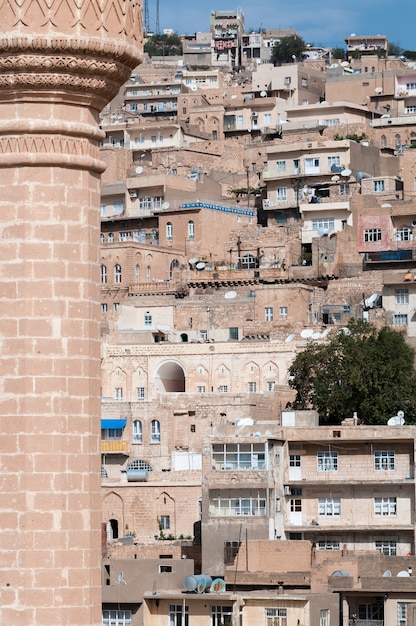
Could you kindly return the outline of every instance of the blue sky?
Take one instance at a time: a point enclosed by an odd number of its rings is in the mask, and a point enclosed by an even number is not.
[[[309,44],[345,47],[344,37],[353,33],[360,35],[372,35],[377,34],[386,35],[389,41],[407,49],[416,50],[415,24],[416,20],[416,0],[402,0],[398,2],[391,0],[349,0],[328,2],[328,0],[298,0],[294,2],[271,0],[242,0],[238,3],[211,0],[209,4],[202,0],[159,0],[159,17],[160,29],[169,28],[180,34],[192,34],[197,31],[209,31],[209,15],[211,10],[223,11],[241,9],[245,17],[246,30],[257,29],[261,26],[275,28],[294,28]],[[154,30],[156,21],[156,0],[148,0],[150,28]]]

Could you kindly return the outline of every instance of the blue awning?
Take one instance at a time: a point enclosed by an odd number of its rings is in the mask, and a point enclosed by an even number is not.
[[[101,422],[101,429],[123,429],[127,423],[127,419],[102,419]]]

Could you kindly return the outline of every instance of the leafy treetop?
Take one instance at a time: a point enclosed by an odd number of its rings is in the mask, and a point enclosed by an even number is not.
[[[271,56],[271,61],[275,66],[296,61],[302,60],[306,48],[306,44],[302,37],[295,35],[291,35],[282,38],[274,44]]]
[[[326,344],[309,343],[304,351],[298,354],[289,369],[289,384],[297,392],[292,409],[315,409],[319,412],[321,424],[338,424],[344,419],[352,416],[356,411],[359,419],[368,424],[384,424],[400,410],[404,411],[407,423],[416,423],[416,375],[414,367],[415,350],[406,343],[403,333],[386,326],[378,329],[373,325],[361,320],[351,320],[346,328],[332,333],[331,338]]]

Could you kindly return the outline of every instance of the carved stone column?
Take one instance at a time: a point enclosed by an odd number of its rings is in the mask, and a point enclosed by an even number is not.
[[[100,474],[99,283],[98,270],[100,173],[105,168],[99,157],[98,143],[102,135],[98,125],[99,110],[113,97],[141,59],[141,5],[135,0],[0,0],[0,351],[0,481],[2,500],[0,507],[0,623],[16,626],[88,626],[101,624],[101,555]]]

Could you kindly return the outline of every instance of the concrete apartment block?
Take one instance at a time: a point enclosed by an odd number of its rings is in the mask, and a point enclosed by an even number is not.
[[[100,172],[105,168],[99,157],[98,114],[140,60],[141,4],[130,0],[99,3],[24,1],[3,6],[0,45],[0,73],[1,261],[0,278],[1,358],[2,390],[0,403],[2,508],[0,541],[2,590],[0,624],[29,625],[98,625],[101,621],[99,450],[99,401],[98,270]]]

